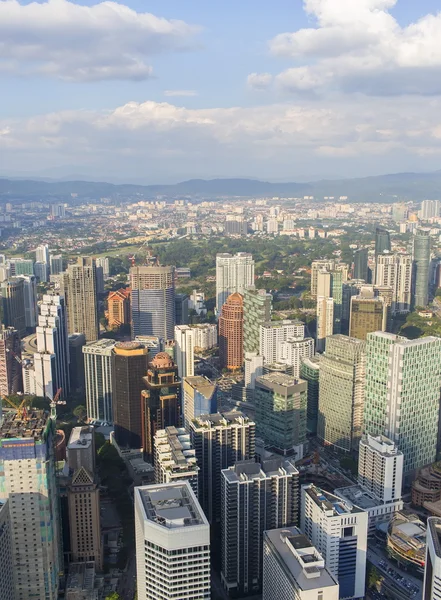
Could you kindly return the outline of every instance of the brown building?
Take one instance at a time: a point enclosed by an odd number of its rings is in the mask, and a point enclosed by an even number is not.
[[[131,320],[130,301],[130,296],[131,292],[130,288],[122,288],[108,294],[107,304],[108,308],[106,313],[109,327],[118,328],[124,325],[130,325]]]
[[[102,569],[102,551],[100,517],[100,495],[98,486],[93,476],[86,468],[82,467],[74,472],[71,482],[67,487],[71,551],[71,562],[83,562],[94,561],[98,571]]]
[[[362,288],[360,295],[351,297],[350,323],[349,334],[350,337],[366,340],[368,333],[379,331],[385,331],[387,323],[387,305],[383,297],[375,296],[373,290]]]
[[[146,460],[153,463],[154,457],[154,436],[158,430],[171,426],[179,427],[181,411],[180,400],[181,383],[178,376],[178,369],[170,355],[164,352],[160,352],[153,359],[148,368],[147,375],[144,379],[144,389],[141,394],[141,400],[142,444]]]
[[[144,386],[143,379],[148,367],[148,349],[138,342],[118,342],[112,352],[112,402],[115,439],[120,447],[141,448],[141,392]]]
[[[241,368],[243,364],[243,296],[238,293],[233,293],[227,299],[221,310],[221,315],[219,319],[219,350],[220,364],[221,368],[233,369],[232,370]]]
[[[434,464],[423,468],[420,470],[417,477],[412,484],[412,504],[416,507],[424,507],[426,503],[433,503],[441,501],[441,463],[434,463]]]

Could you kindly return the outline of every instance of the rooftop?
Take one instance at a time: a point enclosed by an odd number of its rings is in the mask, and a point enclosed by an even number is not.
[[[218,413],[214,413],[200,416],[194,419],[193,422],[196,426],[205,427],[224,427],[235,424],[252,423],[245,414],[239,411],[229,411],[231,412]]]
[[[234,466],[222,471],[225,478],[230,482],[241,481],[247,481],[253,479],[265,479],[279,475],[285,475],[298,474],[296,467],[291,462],[280,457],[267,459],[260,463],[249,460],[237,462]]]
[[[297,584],[301,590],[310,590],[321,589],[332,587],[337,587],[338,583],[326,568],[323,558],[307,537],[296,527],[270,530],[264,533],[264,540],[271,545],[276,554],[278,561],[282,562],[284,570]]]
[[[87,426],[81,427],[74,427],[71,433],[68,444],[68,449],[75,449],[88,448],[92,445],[93,441],[93,430]]]
[[[358,506],[354,506],[338,496],[325,491],[317,487],[313,484],[302,486],[318,507],[324,512],[329,513],[325,516],[331,517],[360,512],[363,512]]]
[[[32,438],[36,440],[42,439],[48,421],[50,417],[49,413],[43,410],[31,409],[23,412],[4,412],[2,421],[0,427],[0,440],[27,438]]]
[[[394,551],[400,555],[407,561],[420,565],[424,565],[426,548],[426,540],[427,532],[424,524],[415,514],[405,514],[401,512],[396,513],[389,526],[388,531],[388,544]]]
[[[161,527],[169,529],[184,528],[204,525],[208,526],[208,522],[188,482],[178,482],[174,484],[168,484],[145,486],[135,488],[136,500],[141,501],[144,511],[144,519],[152,522]]]
[[[288,388],[297,386],[304,383],[306,387],[306,382],[301,379],[297,379],[287,374],[278,372],[272,372],[261,376],[256,379],[257,383],[261,383],[265,385],[266,383],[280,386]]]
[[[210,381],[207,377],[201,376],[189,376],[184,378],[184,382],[190,386],[204,396],[205,398],[210,399],[213,395],[216,385]]]
[[[365,510],[368,510],[373,508],[379,506],[379,503],[368,493],[362,488],[358,484],[353,486],[343,487],[335,490],[336,494],[349,502]]]
[[[95,582],[95,562],[82,562],[80,563],[70,563],[69,568],[66,589],[67,592],[76,590],[77,591],[90,591],[94,590]]]
[[[430,517],[427,522],[428,528],[430,532],[436,554],[441,559],[441,518],[437,517]]]

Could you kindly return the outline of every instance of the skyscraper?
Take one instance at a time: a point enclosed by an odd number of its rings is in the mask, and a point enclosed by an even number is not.
[[[13,277],[1,283],[2,315],[2,322],[5,327],[12,327],[17,330],[20,337],[26,336],[26,318],[24,294],[24,282],[22,278],[17,277]]]
[[[317,433],[318,438],[326,445],[330,445],[347,452],[358,449],[358,445],[362,434],[364,398],[364,386],[366,370],[366,343],[361,340],[341,335],[336,335],[328,337],[326,352],[320,359],[319,400],[319,409]]]
[[[326,339],[333,334],[334,322],[334,301],[332,297],[318,296],[316,308],[317,322],[316,345],[316,352],[324,352],[326,344]]]
[[[44,262],[42,262],[38,261],[34,263],[34,274],[37,279],[39,283],[44,283],[48,281],[49,279],[49,264]]]
[[[322,597],[328,600],[339,600],[339,586],[338,582],[326,567],[324,559],[307,537],[296,527],[284,527],[284,528],[265,531],[263,539],[263,600],[309,600]]]
[[[16,360],[15,356],[21,359],[21,348],[19,335],[15,329],[11,328],[6,328],[2,326],[0,329],[0,396],[8,396],[23,391],[22,372],[21,362]]]
[[[223,305],[231,294],[238,293],[242,295],[247,287],[254,285],[254,261],[251,254],[242,252],[235,255],[225,253],[216,255],[216,311],[219,315]]]
[[[277,361],[286,364],[292,367],[292,374],[295,378],[299,378],[302,359],[314,356],[314,341],[312,337],[301,339],[297,339],[293,338],[281,343],[279,348],[280,353]]]
[[[302,321],[294,320],[283,320],[281,321],[271,321],[260,324],[260,336],[259,353],[263,357],[266,364],[272,364],[281,360],[281,350],[283,342],[291,339],[304,340],[305,325]]]
[[[210,523],[214,525],[220,521],[221,511],[221,471],[230,467],[239,461],[254,460],[255,452],[255,423],[240,412],[233,412],[220,414],[202,415],[194,419],[190,424],[190,433],[191,445],[195,449],[199,472],[199,501]]]
[[[9,504],[7,500],[5,501],[0,501],[0,587],[2,600],[15,600],[14,587],[12,552],[11,529],[11,524],[9,510]]]
[[[222,471],[222,499],[221,503],[222,517],[222,563],[221,576],[224,586],[230,594],[244,595],[259,591],[262,584],[262,552],[264,531],[298,524],[299,494],[299,472],[288,460],[274,459],[259,464],[252,461],[237,462],[234,466]]]
[[[130,288],[122,288],[113,292],[109,292],[107,299],[107,318],[109,327],[114,328],[118,328],[124,325],[130,325],[131,320],[130,303],[130,296],[131,292]]]
[[[423,593],[422,600],[433,600],[441,597],[441,518],[437,517],[430,517],[427,521],[427,532],[426,555],[424,575]]]
[[[65,298],[68,316],[68,331],[70,334],[75,333],[84,333],[87,342],[91,342],[99,339],[99,328],[96,283],[96,268],[94,259],[87,257],[79,257],[77,264],[69,265],[66,271],[62,274],[61,283],[61,293]]]
[[[243,297],[238,293],[232,293],[226,300],[222,307],[221,315],[219,319],[219,359],[221,368],[225,368],[233,370],[241,368],[243,364]]]
[[[368,334],[366,349],[367,354],[365,390],[364,431],[374,436],[383,435],[395,442],[404,456],[404,475],[408,476],[415,470],[435,461],[438,435],[439,405],[441,378],[441,338],[427,337],[414,340],[409,340],[393,334],[377,332]]]
[[[256,289],[255,286],[246,287],[243,294],[244,302],[244,352],[259,352],[260,342],[260,326],[271,321],[272,303],[272,295],[268,293],[264,290]]]
[[[440,200],[424,200],[421,204],[420,218],[423,220],[428,220],[432,218],[440,216]]]
[[[318,409],[319,401],[319,385],[320,363],[320,355],[315,355],[317,356],[302,359],[302,362],[300,370],[300,378],[307,382],[307,428],[309,432],[316,434],[317,432]]]
[[[50,274],[53,275],[57,275],[63,272],[63,259],[61,254],[53,255],[51,254],[49,258],[50,270]]]
[[[86,401],[87,416],[91,420],[95,420],[113,423],[112,393],[112,373],[113,369],[112,352],[116,341],[108,339],[103,339],[98,341],[90,343],[82,347],[84,363]]]
[[[171,357],[166,352],[159,352],[148,365],[147,376],[143,377],[144,385],[141,394],[141,411],[142,445],[146,460],[153,463],[154,459],[154,438],[156,431],[171,426],[178,427],[181,413],[181,404],[180,400],[181,386],[177,371],[177,367]]]
[[[335,266],[335,262],[334,258],[329,260],[317,260],[312,262],[311,267],[311,297],[316,298],[318,294],[318,272],[323,270],[327,271],[332,270]]]
[[[264,360],[262,356],[255,352],[251,352],[249,353],[245,353],[244,360],[244,368],[245,372],[244,381],[245,386],[249,389],[254,390],[257,377],[263,376],[263,370]]]
[[[44,263],[48,265],[49,263],[49,248],[47,244],[42,244],[36,248],[35,255],[36,253],[36,262],[39,262]]]
[[[110,265],[109,258],[107,257],[100,257],[96,259],[96,263],[97,267],[101,267],[104,279],[108,278],[110,274]]]
[[[354,505],[348,503],[337,496],[318,488],[314,484],[302,485],[301,494],[300,528],[322,555],[329,570],[338,581],[340,587],[339,598],[363,598],[365,594],[365,586],[368,520],[368,514]]]
[[[86,342],[84,334],[80,333],[68,335],[69,351],[69,357],[70,361],[69,366],[69,374],[71,389],[75,391],[85,391],[85,361],[82,350]]]
[[[148,368],[148,349],[138,342],[117,342],[112,351],[112,403],[114,431],[116,441],[120,447],[127,447],[137,449],[141,447],[142,432],[141,411],[141,392],[145,386],[143,380]]]
[[[361,340],[365,340],[368,333],[376,331],[385,331],[387,324],[387,306],[383,298],[379,297],[375,297],[373,289],[367,288],[362,288],[359,296],[352,296],[351,301],[349,336]]]
[[[368,434],[361,439],[359,449],[358,484],[381,504],[387,504],[402,499],[403,454],[397,448],[394,442],[383,436],[379,436],[375,437]]]
[[[413,306],[418,306],[425,307],[428,303],[429,281],[430,249],[430,237],[429,230],[417,229],[414,236],[413,253]]]
[[[297,461],[303,458],[306,441],[307,425],[306,417],[307,409],[307,382],[284,374],[273,373],[257,378],[254,395],[257,435],[264,440],[266,446],[273,452],[287,456],[295,456]]]
[[[37,350],[38,354],[53,355],[53,370],[51,378],[51,384],[47,381],[40,381],[41,384],[36,391],[37,395],[41,395],[41,389],[48,389],[49,393],[46,395],[52,399],[55,395],[58,389],[62,388],[61,397],[65,398],[69,395],[70,389],[69,364],[69,345],[67,331],[67,320],[64,299],[57,295],[44,295],[42,301],[39,305],[39,312],[37,332]]]
[[[358,280],[362,280],[368,283],[368,252],[367,248],[362,248],[354,251],[354,265],[353,278]]]
[[[196,496],[198,496],[198,473],[199,469],[194,449],[192,448],[189,433],[183,428],[178,428],[171,426],[156,432],[154,439],[154,445],[155,457],[154,461],[155,471],[155,482],[159,484],[170,483],[184,480],[188,481]]]
[[[175,315],[175,298],[174,267],[164,266],[139,266],[130,268],[131,289],[132,337],[143,335],[153,335],[165,340],[174,339]]]
[[[175,326],[174,336],[175,342],[175,359],[178,369],[178,374],[181,379],[185,377],[192,376],[194,375],[194,330],[187,325]]]
[[[377,227],[375,233],[375,257],[382,254],[386,251],[390,252],[391,250],[390,234],[387,230]]]
[[[348,269],[347,265],[343,264],[339,264],[332,270],[323,270],[318,272],[317,277],[317,303],[323,298],[333,298],[333,333],[336,334],[341,333],[341,328],[343,301],[343,284],[347,281]]]
[[[25,318],[26,329],[33,329],[36,327],[38,318],[37,301],[37,281],[34,275],[27,276],[22,274],[19,278],[23,279],[24,285],[23,291],[24,295]]]
[[[389,287],[392,291],[392,297],[391,310],[393,315],[404,313],[410,312],[412,287],[412,258],[407,254],[398,254],[384,253],[376,258],[375,284],[377,289],[384,286]]]
[[[170,600],[183,597],[205,599],[210,599],[210,529],[209,524],[192,489],[187,481],[173,483],[136,487],[134,491],[137,583],[138,600]]]
[[[183,412],[185,425],[189,430],[189,423],[194,419],[202,415],[211,414],[217,412],[217,386],[204,376],[189,376],[184,378],[182,382],[183,400]]]
[[[27,600],[32,597],[53,600],[58,599],[59,575],[62,570],[60,540],[60,528],[53,439],[55,434],[55,420],[43,411],[28,410],[26,414],[18,413],[4,415],[0,430],[0,500],[4,501],[9,498],[10,511],[15,600]]]

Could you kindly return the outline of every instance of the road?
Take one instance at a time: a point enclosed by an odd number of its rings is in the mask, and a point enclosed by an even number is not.
[[[118,588],[118,592],[122,599],[123,600],[134,600],[136,589],[136,565],[135,554],[136,553],[132,552],[128,559],[126,568],[125,572],[121,576]]]

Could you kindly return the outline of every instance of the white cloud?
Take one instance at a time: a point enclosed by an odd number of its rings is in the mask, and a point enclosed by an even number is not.
[[[144,177],[159,182],[173,175],[177,178],[192,176],[209,177],[214,174],[229,176],[249,175],[264,178],[288,177],[292,174],[334,172],[346,176],[364,175],[375,172],[438,168],[441,157],[441,99],[409,97],[367,99],[360,95],[355,102],[310,102],[304,99],[295,103],[285,103],[247,108],[234,107],[230,108],[188,109],[165,102],[130,102],[111,111],[66,111],[37,116],[28,119],[0,120],[0,153],[2,157],[2,170],[36,170],[75,164],[75,172],[116,176],[127,179]]]
[[[269,88],[273,80],[272,74],[266,73],[251,73],[247,79],[247,83],[250,87],[255,89],[262,90]]]
[[[82,6],[68,0],[47,0],[41,3],[33,2],[24,6],[17,0],[0,0],[0,71],[13,72],[20,74],[40,74],[69,81],[90,81],[114,79],[143,80],[152,76],[151,57],[157,53],[187,49],[191,46],[193,37],[199,29],[180,20],[168,20],[149,13],[138,13],[121,3],[106,1],[90,6]]]
[[[404,94],[429,95],[441,93],[441,13],[425,15],[417,21],[406,26],[401,26],[389,11],[397,4],[397,0],[304,0],[304,9],[313,18],[315,26],[277,35],[269,44],[271,53],[275,56],[293,59],[294,65],[273,78],[278,88],[290,92],[327,92],[332,89],[346,93],[357,91],[368,95],[389,96]],[[252,77],[259,78],[255,72]],[[403,3],[407,0],[398,0]]]
[[[169,97],[193,97],[198,96],[198,92],[194,90],[165,90],[164,92],[164,96]]]

